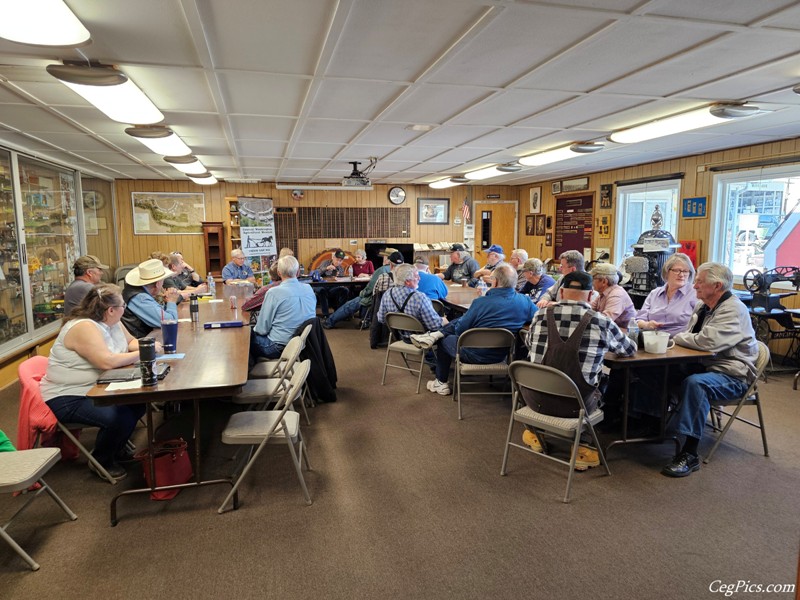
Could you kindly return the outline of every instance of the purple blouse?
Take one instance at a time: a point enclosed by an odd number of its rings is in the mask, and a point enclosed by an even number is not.
[[[613,285],[597,296],[591,303],[591,307],[595,310],[603,313],[616,323],[623,331],[627,331],[630,320],[634,318],[636,314],[636,310],[631,299],[626,290],[619,285]]]
[[[685,331],[695,306],[698,301],[693,287],[693,283],[689,282],[675,292],[672,299],[668,301],[666,285],[659,287],[650,292],[641,308],[636,315],[636,319],[648,321],[653,320],[663,324],[660,330],[668,332],[671,337],[678,333]]]

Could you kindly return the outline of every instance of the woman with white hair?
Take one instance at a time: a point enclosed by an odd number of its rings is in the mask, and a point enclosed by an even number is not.
[[[656,329],[668,332],[671,337],[685,330],[697,302],[696,292],[693,286],[695,271],[694,267],[688,255],[681,253],[674,253],[665,263],[662,269],[662,277],[666,284],[651,291],[645,300],[643,305],[636,315],[639,327],[643,330],[652,330]]]
[[[351,267],[353,277],[362,277],[360,276],[369,277],[374,273],[374,266],[372,262],[367,260],[366,252],[362,249],[357,249],[354,253],[355,261]]]
[[[636,311],[632,301],[626,290],[619,286],[619,275],[615,265],[607,263],[599,263],[592,268],[593,286],[598,296],[590,302],[593,309],[604,314],[617,324],[623,331],[627,331],[630,320],[635,317]]]

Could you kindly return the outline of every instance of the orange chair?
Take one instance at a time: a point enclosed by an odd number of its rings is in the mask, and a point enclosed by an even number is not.
[[[89,426],[81,424],[60,423],[42,398],[40,390],[40,382],[46,371],[48,360],[45,356],[34,356],[21,363],[18,369],[21,390],[18,423],[18,433],[17,446],[20,451],[36,447],[37,443],[46,446],[59,445],[62,449],[62,456],[66,459],[75,459],[80,451],[97,471],[112,484],[117,482],[79,441],[72,431],[80,435],[80,430]],[[59,430],[67,439],[56,440]]]

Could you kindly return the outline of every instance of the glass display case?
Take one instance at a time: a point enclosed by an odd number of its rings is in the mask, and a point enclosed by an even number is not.
[[[66,288],[72,280],[71,266],[80,254],[75,172],[23,157],[19,157],[18,162],[25,249],[34,331],[62,318],[64,294]]]
[[[0,345],[27,333],[28,329],[26,314],[26,296],[22,293],[23,283],[20,268],[20,248],[18,239],[11,167],[11,154],[0,149]]]

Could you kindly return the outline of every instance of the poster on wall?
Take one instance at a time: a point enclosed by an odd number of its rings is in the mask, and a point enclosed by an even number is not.
[[[241,247],[254,273],[258,286],[263,283],[264,275],[268,272],[270,265],[277,259],[277,237],[275,228],[273,200],[268,198],[256,198],[238,197],[238,211],[241,239]]]
[[[204,193],[174,193],[132,192],[132,202],[134,235],[170,235],[181,234],[202,235],[202,229],[201,222],[205,220]]]

